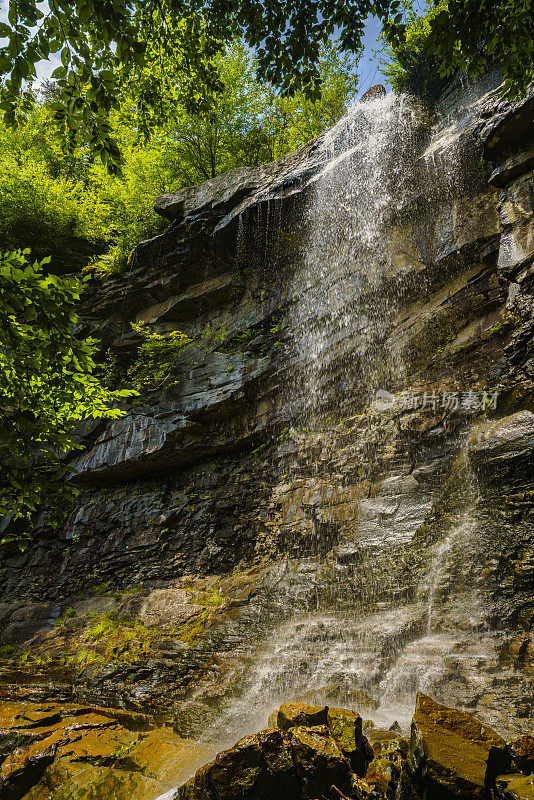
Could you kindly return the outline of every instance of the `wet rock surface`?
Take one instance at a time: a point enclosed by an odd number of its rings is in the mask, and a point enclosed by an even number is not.
[[[281,798],[308,800],[315,798],[347,798],[351,800],[419,800],[426,797],[434,800],[508,800],[513,797],[530,798],[532,789],[531,743],[528,736],[517,742],[508,743],[490,728],[464,712],[444,706],[421,693],[418,697],[409,741],[395,730],[383,730],[367,726],[366,735],[361,734],[362,720],[356,712],[345,709],[330,709],[301,704],[286,704],[272,715],[284,725],[299,718],[313,724],[314,717],[328,716],[328,725],[292,725],[288,728],[271,728],[241,740],[233,747],[219,754],[215,760],[201,768],[174,796],[178,800],[223,800],[240,797],[244,800],[277,800]],[[344,734],[340,737],[340,721],[352,731],[357,747],[348,751],[343,746]],[[357,751],[361,757],[360,768],[355,768],[352,759]],[[523,763],[523,772],[511,772],[519,763]]]
[[[504,103],[490,80],[465,91],[456,86],[442,99],[445,112],[434,128],[405,100],[401,109],[380,96],[371,99],[349,120],[275,165],[237,172],[157,200],[157,210],[172,222],[165,234],[139,245],[125,275],[92,279],[84,304],[83,333],[95,334],[125,376],[140,343],[129,322],[145,321],[155,333],[186,332],[194,343],[171,364],[173,380],[146,395],[120,420],[80,430],[85,448],[75,458],[83,493],[60,533],[40,524],[27,551],[4,546],[0,574],[0,696],[23,702],[89,702],[154,714],[185,736],[200,736],[216,724],[222,739],[234,741],[283,699],[302,698],[320,708],[352,705],[386,729],[397,718],[406,729],[418,689],[493,726],[510,740],[531,732],[534,709],[533,403],[534,177],[524,121],[531,105]],[[404,737],[385,732],[374,758],[377,792],[418,791],[404,764]],[[342,718],[339,744],[325,715],[281,729],[273,743],[297,727],[323,728],[312,735],[341,751],[362,797],[368,790],[351,758],[352,727]],[[395,136],[361,163],[377,103],[395,128]],[[368,174],[363,198],[350,176]],[[362,219],[369,241],[352,227]],[[376,389],[385,390],[386,404],[377,402]]]
[[[213,752],[209,746],[181,739],[169,728],[156,727],[154,720],[145,715],[137,715],[115,709],[65,704],[44,703],[40,704],[1,702],[0,707],[0,797],[4,800],[39,800],[50,797],[78,800],[85,798],[114,798],[128,800],[153,800],[174,786]]]
[[[244,800],[272,800],[292,797],[299,800],[313,800],[317,797],[339,798],[351,793],[357,779],[365,775],[368,762],[373,758],[373,751],[361,731],[362,721],[356,712],[344,709],[330,709],[295,703],[283,705],[275,714],[279,729],[271,728],[241,740],[232,748],[218,755],[215,761],[199,770],[193,778],[178,790],[176,797],[185,800],[223,800],[240,797]],[[329,724],[314,724],[322,720]]]
[[[156,800],[160,795],[177,800],[338,800],[422,800],[426,798],[454,800],[509,800],[515,798],[530,800],[534,768],[532,735],[508,742],[487,726],[464,712],[439,704],[425,695],[419,695],[412,723],[410,741],[400,731],[380,729],[368,721],[362,733],[362,719],[355,710],[298,703],[285,704],[270,717],[282,723],[243,738],[210,761],[217,749],[214,745],[181,738],[171,728],[159,725],[150,715],[75,703],[25,702],[0,702],[0,797],[4,800],[111,798],[137,800]],[[312,724],[322,718],[327,724]]]
[[[462,797],[486,797],[494,792],[496,776],[509,771],[511,759],[505,740],[492,730],[464,712],[454,710],[437,703],[427,696],[419,694],[412,724],[409,759],[411,769],[426,792]]]

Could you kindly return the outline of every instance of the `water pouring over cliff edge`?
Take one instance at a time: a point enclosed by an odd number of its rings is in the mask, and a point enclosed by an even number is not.
[[[417,691],[423,690],[454,702],[459,680],[473,692],[485,671],[494,671],[501,634],[490,625],[491,608],[479,591],[458,581],[463,559],[480,558],[486,542],[476,514],[477,484],[462,454],[469,427],[467,418],[458,441],[458,479],[462,507],[445,521],[434,522],[430,541],[419,535],[430,517],[435,500],[429,465],[399,453],[392,468],[383,451],[394,448],[399,416],[372,401],[381,389],[398,405],[406,400],[401,391],[410,368],[403,359],[402,341],[390,336],[406,293],[405,276],[417,269],[418,254],[407,232],[428,205],[440,209],[464,180],[461,153],[453,122],[448,130],[438,127],[424,154],[425,129],[421,108],[405,97],[389,95],[356,106],[324,138],[324,166],[310,187],[305,210],[300,258],[287,287],[289,307],[286,317],[299,367],[295,381],[285,388],[285,401],[292,415],[288,439],[318,445],[319,463],[310,463],[309,450],[296,448],[280,462],[280,483],[272,497],[282,503],[281,524],[285,526],[289,554],[302,551],[305,540],[323,541],[316,554],[287,560],[288,582],[281,581],[282,620],[255,650],[239,695],[225,699],[226,713],[204,731],[204,738],[230,744],[238,736],[265,724],[268,713],[282,701],[296,699],[350,706],[384,724],[398,722],[407,729]],[[354,451],[354,469],[360,480],[360,493],[349,490],[344,474],[336,472],[336,453],[349,445]],[[362,413],[347,419],[344,404],[356,395],[368,402]],[[347,507],[335,525],[319,506],[326,501],[332,507]],[[290,490],[303,474],[316,475],[306,493]]]

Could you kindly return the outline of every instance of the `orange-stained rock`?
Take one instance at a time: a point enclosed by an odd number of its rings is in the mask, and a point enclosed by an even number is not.
[[[534,735],[526,735],[510,742],[509,746],[514,765],[518,770],[526,774],[530,774],[534,773]]]
[[[327,724],[327,706],[321,707],[310,705],[303,703],[284,703],[279,708],[277,713],[276,722],[277,727],[284,731],[288,730],[293,727],[302,726],[314,726]]]
[[[154,800],[186,779],[213,755],[213,749],[206,745],[181,739],[169,728],[162,727],[146,731],[148,717],[119,710],[69,704],[1,703],[0,708],[0,756],[4,759],[0,769],[0,800],[48,800],[52,795],[55,800],[140,800]]]
[[[505,740],[487,726],[465,712],[439,704],[426,695],[419,692],[412,724],[408,765],[417,782],[427,797],[449,797],[473,800],[486,797],[495,784],[495,778],[509,768],[510,759]]]
[[[289,730],[288,734],[289,742],[298,775],[300,780],[303,800],[313,800],[318,797],[329,796],[332,785],[336,786],[340,791],[346,794],[350,792],[352,780],[351,770],[349,762],[343,755],[336,742],[330,735],[327,726],[320,726],[309,728],[299,726]]]
[[[503,800],[534,800],[534,775],[524,775],[520,773],[513,773],[504,775],[498,777],[496,783],[497,789],[499,793],[499,798],[503,798]]]

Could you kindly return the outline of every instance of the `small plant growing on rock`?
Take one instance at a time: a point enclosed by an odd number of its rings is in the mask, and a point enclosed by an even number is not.
[[[222,604],[224,599],[219,586],[216,585],[207,589],[197,598],[197,602],[204,606],[203,610],[200,614],[191,624],[184,626],[180,635],[180,639],[187,644],[193,644],[202,634],[210,616],[212,609]],[[195,593],[194,589],[190,587],[188,591]]]
[[[504,326],[502,322],[498,322],[489,330],[489,334],[493,336],[497,336],[504,332],[505,327]]]
[[[83,669],[98,661],[103,663],[103,659],[95,651],[83,648],[73,656],[66,659],[66,666],[70,666]]]
[[[75,609],[71,606],[68,606],[63,612],[59,618],[55,621],[54,625],[58,627],[65,627],[66,620],[73,618],[77,616]]]
[[[187,335],[178,331],[173,331],[167,336],[151,332],[146,324],[131,323],[133,329],[143,338],[137,353],[137,357],[126,373],[133,380],[138,391],[152,391],[160,387],[164,384],[168,385],[177,383],[176,379],[171,381],[176,357],[181,350],[193,341]]]
[[[210,588],[201,596],[200,601],[201,604],[207,607],[214,607],[219,605],[223,603],[223,598],[220,587],[217,585]]]
[[[154,641],[172,637],[172,632],[163,631],[158,628],[145,625],[138,620],[118,620],[112,613],[93,614],[93,624],[86,629],[82,636],[82,640],[92,645],[104,662],[134,660],[149,652]]]
[[[126,598],[131,597],[144,591],[145,587],[142,583],[138,583],[125,587],[124,589],[116,590],[113,594],[114,599],[118,602],[125,600]]]

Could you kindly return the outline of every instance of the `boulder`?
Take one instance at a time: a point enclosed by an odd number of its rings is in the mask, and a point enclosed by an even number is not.
[[[233,800],[237,797],[241,800],[283,800],[290,797],[299,797],[298,781],[290,748],[279,730],[268,730],[243,738],[233,747],[219,754],[215,760],[198,770],[195,776],[178,789],[177,800]]]
[[[512,757],[515,768],[523,773],[528,774],[534,773],[534,735],[525,735],[509,743],[509,747]]]
[[[409,744],[407,740],[394,731],[384,731],[375,729],[368,732],[370,743],[374,756],[368,766],[365,776],[366,783],[372,788],[379,791],[382,797],[396,799],[399,795],[401,786],[406,784],[406,761],[408,753]]]
[[[315,728],[319,726],[325,726],[342,754],[348,759],[352,772],[359,777],[365,776],[368,763],[373,759],[374,754],[368,740],[362,733],[362,719],[356,711],[349,709],[310,705],[305,703],[284,703],[269,716],[268,724],[287,732],[297,727]]]
[[[327,715],[327,723],[330,733],[345,756],[349,759],[352,771],[360,777],[365,777],[368,763],[373,759],[374,755],[373,749],[368,740],[362,733],[362,719],[356,711],[340,708],[328,708]]]
[[[276,714],[276,726],[282,730],[286,731],[293,727],[326,725],[327,721],[328,707],[319,707],[302,703],[286,703],[281,705]]]
[[[360,749],[362,740],[362,720],[360,716],[356,711],[331,707],[327,709],[327,724],[330,732],[343,752],[350,753]]]
[[[325,725],[309,727],[295,726],[284,732],[278,729],[269,729],[242,739],[233,747],[219,754],[216,759],[202,768],[178,790],[177,800],[266,800],[314,800],[318,797],[339,800],[339,793],[349,794],[356,778],[352,773],[350,764]]]
[[[449,800],[454,797],[469,800],[486,797],[494,788],[497,775],[506,772],[511,764],[505,740],[491,729],[466,713],[440,704],[419,692],[412,724],[408,766],[416,782],[424,793],[433,800]]]
[[[351,785],[351,771],[349,762],[343,755],[336,742],[330,735],[327,726],[318,726],[310,728],[300,726],[291,728],[288,733],[289,741],[291,750],[301,784],[303,800],[311,800],[323,796],[330,797],[332,785],[345,794],[350,793]]]
[[[524,775],[520,773],[513,773],[504,775],[497,777],[496,786],[499,798],[503,800],[534,800],[534,776],[530,775]]]

